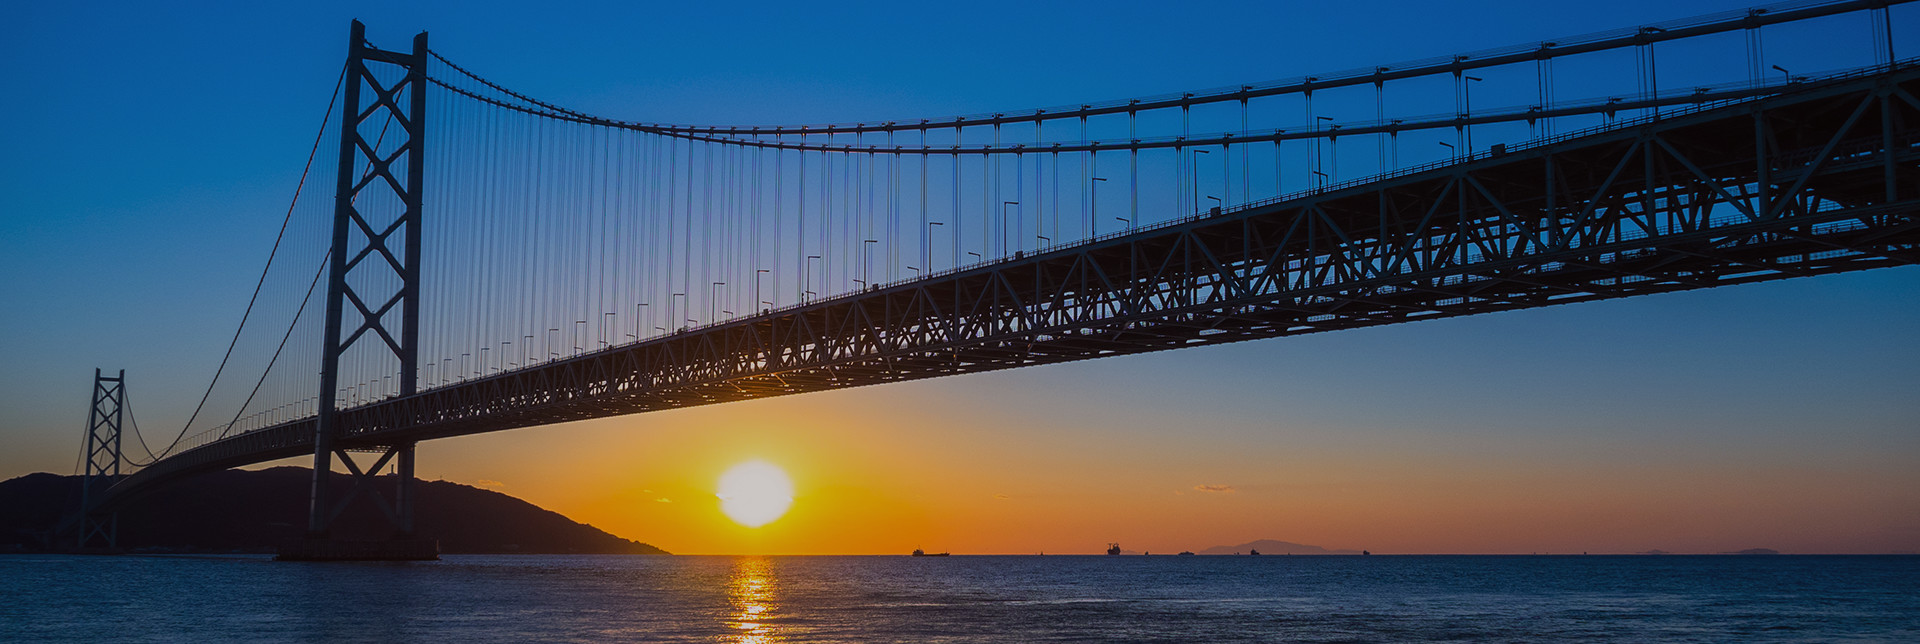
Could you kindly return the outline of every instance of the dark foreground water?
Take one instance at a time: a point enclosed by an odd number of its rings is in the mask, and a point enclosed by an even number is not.
[[[1591,557],[1374,556],[1370,557],[1145,557],[1141,556],[777,557],[451,556],[442,562],[402,564],[281,564],[261,558],[100,557],[0,555],[0,641],[610,641],[770,642],[869,641],[1592,641],[1920,641],[1920,557],[1727,556]]]

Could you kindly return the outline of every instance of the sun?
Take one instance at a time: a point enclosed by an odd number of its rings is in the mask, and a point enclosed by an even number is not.
[[[720,477],[716,496],[721,500],[721,511],[735,522],[750,528],[757,528],[780,518],[792,506],[794,490],[791,480],[777,465],[761,460],[753,460],[734,466]]]

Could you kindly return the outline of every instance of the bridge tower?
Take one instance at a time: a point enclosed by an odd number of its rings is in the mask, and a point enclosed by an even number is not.
[[[343,360],[352,360],[362,373],[378,370],[397,377],[398,387],[386,395],[410,396],[416,392],[419,345],[421,222],[426,104],[427,32],[415,35],[411,52],[385,51],[366,42],[364,24],[353,21],[345,69],[336,194],[324,327],[323,349],[307,539],[282,549],[282,560],[437,559],[437,543],[413,538],[414,443],[381,444],[356,441],[346,434],[338,398]],[[385,541],[346,541],[333,538],[333,523],[350,502],[363,495],[370,498],[392,525],[392,539]],[[352,488],[341,498],[332,498],[333,459],[337,456],[353,478]],[[376,489],[379,472],[393,462],[397,480],[391,504]],[[364,470],[348,451],[379,454]]]
[[[81,549],[117,549],[117,512],[92,513],[93,498],[122,477],[122,430],[125,417],[125,393],[124,370],[112,377],[105,376],[100,369],[96,369],[87,424],[84,464],[81,487],[81,506],[76,545]]]

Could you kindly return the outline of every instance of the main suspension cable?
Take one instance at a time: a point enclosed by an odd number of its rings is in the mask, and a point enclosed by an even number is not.
[[[158,456],[163,458],[171,453],[185,437],[211,396],[235,349],[263,289],[264,284],[283,241],[321,143],[336,105],[347,74],[347,68],[343,65],[319,131],[316,136],[295,191],[266,263],[262,270],[239,325],[208,387],[190,417],[173,440]]]

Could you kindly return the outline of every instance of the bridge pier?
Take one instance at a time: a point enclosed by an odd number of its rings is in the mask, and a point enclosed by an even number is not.
[[[85,553],[118,553],[117,538],[117,512],[98,512],[94,509],[96,496],[103,492],[122,476],[122,431],[125,415],[125,370],[112,377],[105,376],[97,367],[92,390],[85,450],[85,461],[81,485],[81,506],[74,546],[75,551]]]
[[[276,559],[287,561],[405,561],[438,559],[437,540],[418,538],[414,532],[414,463],[415,443],[405,443],[373,449],[334,449],[332,453],[348,471],[353,483],[346,494],[326,505],[320,517],[324,530],[311,531],[302,539],[282,545]],[[332,524],[353,502],[364,496],[379,510],[393,529],[386,539],[340,539],[333,534]],[[392,504],[380,493],[381,473],[389,464],[393,464],[394,494]],[[355,452],[379,455],[365,469],[351,456]],[[319,485],[330,485],[330,477],[315,475]],[[322,502],[328,502],[325,494],[317,498]]]
[[[415,36],[411,53],[377,49],[366,42],[364,24],[352,22],[347,61],[325,319],[318,412],[315,423],[313,480],[307,537],[281,548],[280,560],[437,560],[437,542],[415,538],[413,518],[414,443],[371,444],[351,442],[338,401],[340,361],[358,346],[352,357],[384,369],[397,368],[399,387],[386,395],[404,397],[417,393],[421,225],[428,47],[425,31]],[[349,504],[365,493],[394,528],[390,540],[353,541],[334,538],[333,522]],[[335,456],[354,480],[349,493],[337,500],[330,499]],[[393,461],[398,480],[391,506],[375,488],[380,471]],[[401,203],[401,213],[385,218],[378,208],[363,213],[355,203],[368,193],[376,193],[374,202]],[[404,77],[384,86],[369,64],[404,70]],[[380,453],[375,462],[363,470],[349,451]],[[343,315],[351,302],[358,323],[349,333],[343,333]],[[363,122],[380,123],[378,138],[369,138]],[[397,324],[387,317],[398,312]]]

